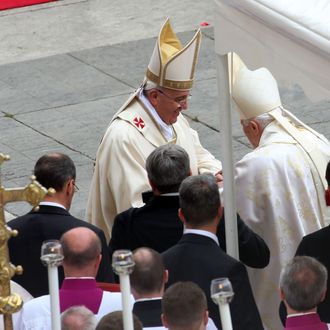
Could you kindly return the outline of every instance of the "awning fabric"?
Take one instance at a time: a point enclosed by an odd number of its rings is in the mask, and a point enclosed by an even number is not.
[[[277,80],[290,83],[297,83],[302,87],[309,98],[314,101],[330,97],[330,2],[326,0],[215,0],[216,8],[215,31],[215,49],[217,54],[222,55],[232,51],[238,53],[249,68],[253,69],[264,66],[270,70]]]

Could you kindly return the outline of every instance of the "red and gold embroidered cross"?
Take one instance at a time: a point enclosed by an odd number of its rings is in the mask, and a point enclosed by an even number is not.
[[[134,124],[139,128],[143,129],[145,126],[145,124],[142,118],[140,117],[135,117],[133,121]]]

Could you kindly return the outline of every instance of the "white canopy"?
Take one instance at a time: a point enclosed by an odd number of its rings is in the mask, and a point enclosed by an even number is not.
[[[221,56],[233,51],[238,54],[251,70],[260,67],[267,67],[278,81],[299,84],[311,100],[330,99],[330,2],[326,0],[215,0],[216,7],[215,28],[215,50],[217,55],[219,95],[220,106],[223,110],[221,123],[224,147],[223,164],[225,176],[224,191],[226,214],[226,229],[227,241],[237,244],[236,229],[233,225],[235,212],[235,197],[233,185],[232,137],[229,122],[231,121],[228,76],[227,57]],[[227,246],[227,252],[237,258],[237,248],[233,246]],[[227,220],[231,223],[227,231]]]
[[[283,80],[291,82],[298,82],[312,100],[316,100],[330,96],[330,2],[326,0],[215,0],[216,4],[215,47],[216,53],[222,55],[232,51],[238,53],[243,60],[251,69],[264,66],[268,68],[278,80]]]

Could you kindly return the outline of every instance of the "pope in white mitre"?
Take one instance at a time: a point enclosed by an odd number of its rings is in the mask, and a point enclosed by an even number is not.
[[[103,229],[109,239],[114,218],[119,213],[131,207],[138,207],[143,205],[141,193],[150,189],[145,166],[146,159],[153,150],[161,145],[169,143],[177,144],[184,148],[189,155],[192,174],[208,172],[216,174],[220,181],[222,176],[218,173],[222,167],[221,162],[215,159],[216,158],[201,146],[197,132],[191,128],[181,112],[187,109],[189,94],[192,87],[201,38],[201,33],[199,29],[189,43],[183,48],[167,19],[160,31],[146,74],[146,79],[142,85],[127,101],[111,120],[97,152],[95,168],[90,189],[87,207],[87,220]],[[168,185],[171,185],[171,178],[168,178]]]
[[[263,68],[253,71],[248,70],[235,54],[234,59],[232,87],[232,98],[239,113],[243,130],[254,150],[243,157],[235,166],[235,180],[237,204],[237,210],[243,220],[265,240],[271,251],[270,265],[261,270],[249,270],[250,278],[255,297],[265,329],[279,330],[283,328],[278,315],[279,299],[278,289],[280,272],[284,265],[294,257],[297,246],[304,235],[315,231],[329,223],[329,211],[326,207],[324,193],[327,186],[325,179],[326,166],[330,158],[330,145],[328,140],[303,123],[289,112],[282,107],[277,84],[274,78],[268,70]]]

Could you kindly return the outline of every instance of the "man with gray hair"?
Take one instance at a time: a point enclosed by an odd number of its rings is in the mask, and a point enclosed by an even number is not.
[[[251,72],[235,55],[234,59],[232,97],[240,116],[243,130],[254,149],[240,160],[235,166],[235,179],[237,210],[243,221],[261,236],[266,242],[272,252],[269,265],[263,270],[259,271],[253,270],[249,271],[251,283],[259,310],[266,329],[281,329],[280,320],[275,312],[280,302],[276,293],[281,269],[293,257],[297,247],[303,236],[319,229],[329,222],[330,215],[325,203],[324,192],[327,186],[324,176],[326,166],[330,158],[330,143],[326,138],[303,123],[287,110],[283,108],[276,80],[265,67]]]
[[[116,216],[109,245],[110,255],[117,249],[125,249],[134,250],[140,247],[149,247],[161,253],[176,244],[182,236],[183,230],[183,225],[178,216],[179,202],[179,187],[182,181],[191,174],[188,153],[181,147],[174,144],[168,144],[156,148],[148,157],[146,161],[146,168],[149,181],[153,191],[152,195],[145,205],[139,208],[131,208],[121,213]],[[251,267],[262,268],[268,264],[270,252],[263,239],[256,234],[238,217],[237,221],[239,241],[239,255],[242,262]],[[226,251],[225,228],[225,221],[223,216],[217,229],[217,236],[222,249]]]
[[[320,330],[325,329],[329,329],[327,324],[322,322],[321,321],[317,312],[317,305],[324,300],[327,289],[327,270],[322,264],[312,257],[304,256],[297,256],[285,266],[281,273],[280,280],[280,295],[287,309],[287,316],[285,329],[289,330],[293,329],[300,330],[316,329]]]
[[[64,311],[61,315],[61,330],[95,330],[96,324],[97,322],[94,314],[86,307],[81,305],[82,306],[73,306]]]
[[[191,128],[188,122],[180,112],[188,108],[188,102],[194,78],[194,73],[198,55],[201,36],[202,31],[198,30],[190,42],[184,48],[173,31],[168,19],[162,27],[146,72],[146,77],[142,85],[127,101],[118,112],[114,115],[98,149],[87,207],[87,220],[103,229],[110,236],[112,226],[115,215],[131,207],[138,207],[143,205],[141,193],[150,189],[145,166],[146,157],[157,147],[169,143],[182,146],[190,156],[190,167],[193,174],[208,172],[217,175],[218,181],[222,180],[221,171],[222,167],[221,162],[215,159],[213,155],[202,147],[197,132]]]

